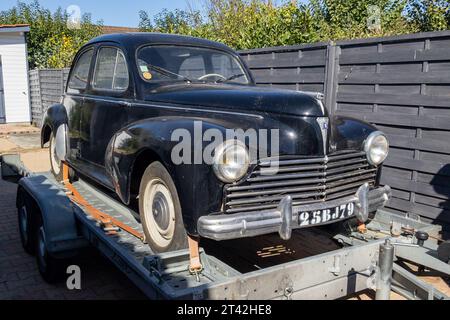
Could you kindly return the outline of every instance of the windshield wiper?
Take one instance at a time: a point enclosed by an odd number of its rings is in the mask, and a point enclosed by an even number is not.
[[[161,67],[156,66],[148,64],[147,67],[155,71],[156,71],[161,74],[169,77],[174,76],[187,82],[191,83],[193,81],[187,77],[184,76],[173,72],[168,70]]]
[[[244,76],[246,75],[242,73],[238,73],[240,74],[235,74],[225,79],[220,79],[215,82],[217,83],[222,83],[230,81]]]

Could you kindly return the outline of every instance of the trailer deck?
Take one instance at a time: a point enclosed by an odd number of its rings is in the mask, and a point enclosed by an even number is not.
[[[368,289],[376,290],[378,298],[387,298],[384,292],[392,290],[409,299],[448,299],[443,293],[421,280],[397,263],[403,259],[450,276],[450,265],[436,258],[438,254],[440,226],[424,223],[413,217],[401,216],[382,210],[378,211],[373,220],[367,225],[368,231],[363,234],[356,231],[332,232],[324,228],[295,230],[290,241],[282,241],[276,234],[249,239],[218,242],[202,239],[201,260],[205,270],[195,276],[188,271],[189,251],[185,250],[155,255],[141,240],[126,232],[120,231],[113,235],[107,234],[96,221],[91,218],[84,208],[70,201],[62,184],[56,182],[50,173],[31,173],[20,161],[19,156],[11,155],[2,158],[2,176],[6,179],[19,179],[18,193],[22,196],[31,197],[36,204],[43,218],[47,250],[55,257],[67,256],[86,246],[94,246],[101,252],[151,299],[337,299]],[[140,232],[142,228],[130,209],[84,181],[80,180],[72,184],[91,205]],[[419,245],[415,236],[416,231],[426,232],[430,237]],[[403,234],[393,237],[392,230],[402,229],[415,231],[411,234]],[[390,262],[383,253],[392,247],[395,252]]]

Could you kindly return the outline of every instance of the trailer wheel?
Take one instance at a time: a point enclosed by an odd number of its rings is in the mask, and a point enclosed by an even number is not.
[[[45,232],[41,217],[39,217],[37,222],[36,235],[36,259],[39,272],[43,278],[47,283],[56,283],[61,281],[64,277],[68,263],[66,259],[57,259],[51,256],[47,249],[45,238]]]
[[[187,237],[182,218],[181,207],[175,185],[169,173],[160,162],[154,162],[148,166],[143,175],[140,186],[139,199],[139,206],[140,216],[146,239],[151,249],[156,253],[158,253],[188,248]]]
[[[18,197],[17,201],[18,217],[18,221],[20,237],[22,245],[25,251],[29,254],[34,255],[36,246],[36,235],[34,219],[39,212],[39,210],[33,200],[20,189],[17,195]]]

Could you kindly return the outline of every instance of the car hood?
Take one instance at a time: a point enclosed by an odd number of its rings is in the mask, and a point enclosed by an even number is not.
[[[185,83],[162,86],[154,90],[148,90],[144,95],[144,100],[150,102],[157,102],[190,105],[200,106],[238,111],[262,113],[274,113],[286,115],[303,116],[312,116],[316,117],[327,116],[326,111],[321,101],[311,93],[300,92],[291,90],[277,89],[252,86],[221,84],[188,84]]]

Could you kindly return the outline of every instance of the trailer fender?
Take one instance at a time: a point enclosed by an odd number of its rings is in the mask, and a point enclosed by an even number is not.
[[[66,195],[63,189],[56,186],[54,181],[50,176],[44,175],[38,175],[20,179],[18,192],[24,192],[34,200],[39,208],[39,212],[34,212],[31,214],[41,214],[44,228],[47,250],[53,254],[59,254],[86,247],[90,244],[82,235],[77,226],[77,221],[74,214],[75,206]]]

